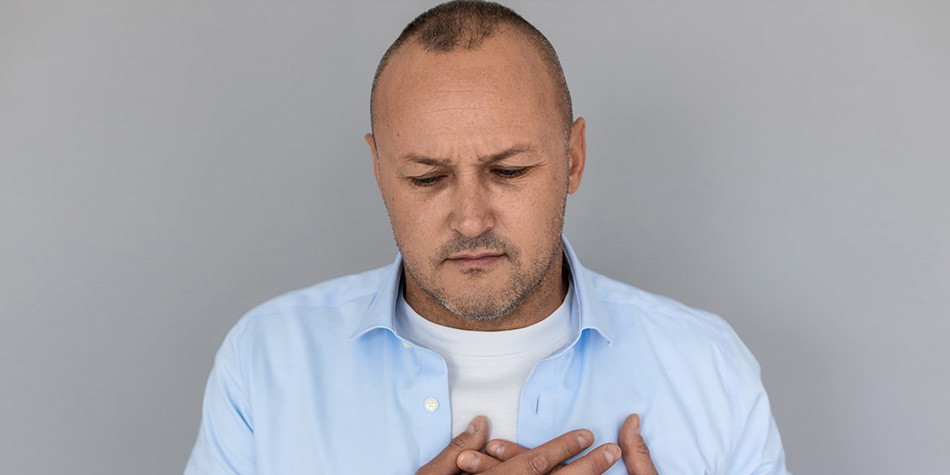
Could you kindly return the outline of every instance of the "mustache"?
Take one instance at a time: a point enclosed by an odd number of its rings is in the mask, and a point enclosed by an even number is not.
[[[509,240],[501,236],[488,232],[475,237],[468,237],[458,234],[451,240],[440,246],[437,253],[438,261],[441,262],[447,259],[452,255],[466,250],[481,249],[495,251],[507,254],[513,259],[517,258],[520,252],[516,246]]]

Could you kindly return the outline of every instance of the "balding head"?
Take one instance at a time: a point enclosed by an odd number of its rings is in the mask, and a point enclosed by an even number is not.
[[[552,45],[543,34],[511,9],[493,2],[457,0],[439,5],[425,12],[410,22],[384,54],[376,70],[371,93],[371,118],[373,131],[378,120],[378,87],[391,62],[399,56],[399,52],[407,48],[415,48],[430,54],[471,51],[480,48],[488,38],[503,34],[509,35],[530,45],[533,52],[537,54],[550,84],[548,98],[553,104],[564,132],[565,141],[569,139],[573,117],[570,93],[557,55]]]

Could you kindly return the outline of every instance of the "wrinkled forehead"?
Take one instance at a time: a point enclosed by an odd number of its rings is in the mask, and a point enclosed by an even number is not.
[[[525,38],[513,33],[500,33],[487,39],[475,49],[460,48],[450,52],[428,53],[414,41],[410,41],[396,52],[380,76],[374,99],[374,132],[378,136],[423,127],[430,131],[443,127],[487,126],[492,122],[510,125],[532,122],[539,127],[559,127],[554,85],[538,52]]]

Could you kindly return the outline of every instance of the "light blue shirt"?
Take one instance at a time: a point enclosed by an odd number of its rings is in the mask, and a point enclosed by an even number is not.
[[[393,318],[402,274],[400,257],[393,264],[370,272],[340,278],[280,296],[250,311],[229,332],[216,357],[206,389],[198,438],[184,473],[190,474],[412,474],[449,444],[451,427],[447,368],[443,359],[431,350],[411,344],[401,334]],[[571,319],[574,330],[572,342],[538,363],[524,384],[519,405],[518,444],[532,448],[572,429],[587,428],[594,432],[596,443],[615,442],[624,419],[633,412],[641,415],[641,430],[659,474],[786,474],[784,451],[755,359],[724,319],[610,279],[583,268],[565,239],[564,250],[573,281]],[[627,473],[620,462],[606,473],[618,475]]]

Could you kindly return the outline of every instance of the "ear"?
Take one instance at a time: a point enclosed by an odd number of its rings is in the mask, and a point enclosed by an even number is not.
[[[569,159],[570,167],[569,172],[568,193],[573,194],[578,189],[583,174],[586,158],[586,123],[584,118],[580,117],[572,124],[569,146]]]
[[[382,190],[380,178],[379,161],[378,154],[374,137],[372,133],[367,133],[364,137],[364,139],[370,147],[371,153],[373,160],[373,164],[375,176],[380,193]]]

